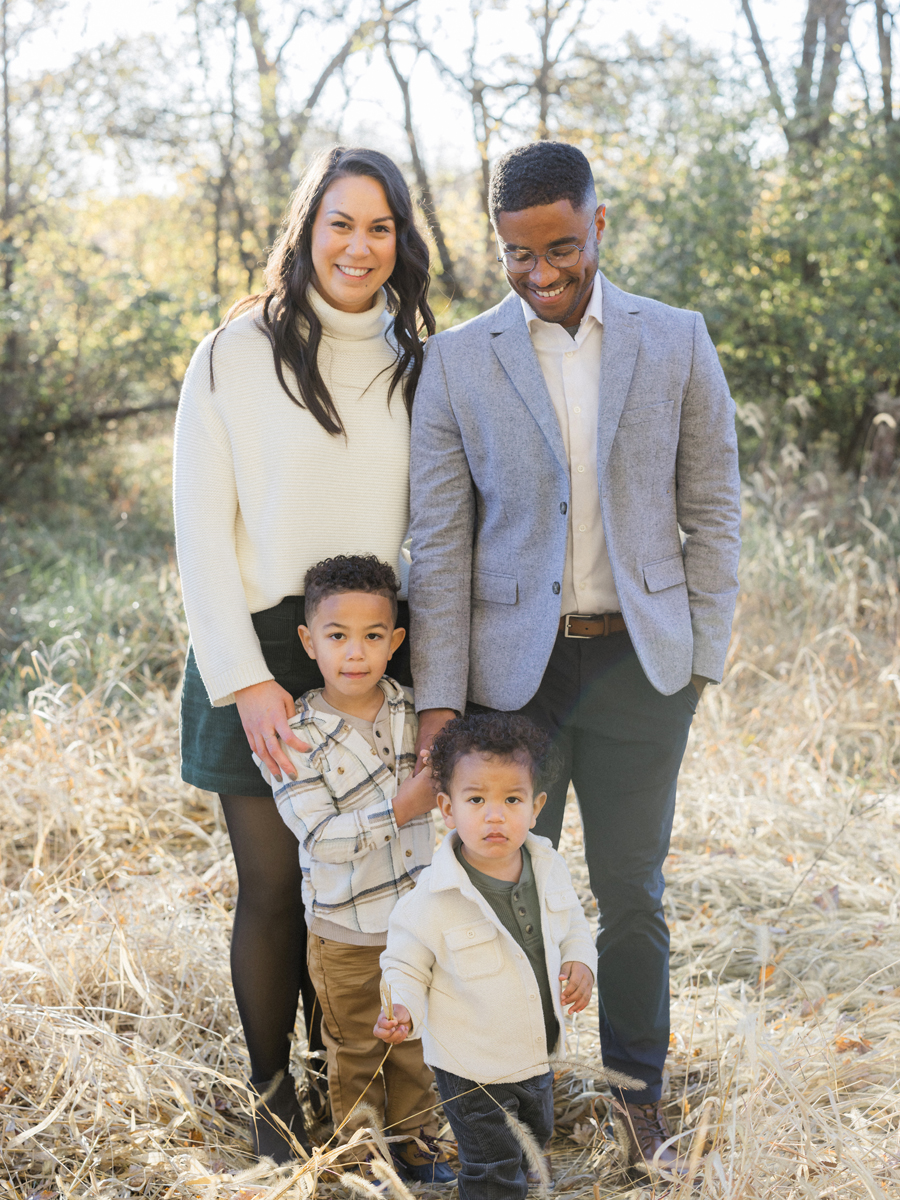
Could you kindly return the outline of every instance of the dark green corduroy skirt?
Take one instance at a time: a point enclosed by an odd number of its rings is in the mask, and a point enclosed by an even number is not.
[[[181,778],[200,789],[227,795],[270,796],[271,791],[254,763],[236,706],[213,707],[199,672],[192,646],[188,652],[182,689],[180,731],[181,745]],[[285,597],[279,605],[251,616],[267,664],[277,682],[295,697],[324,684],[317,664],[306,655],[297,633],[297,626],[304,623],[304,597]],[[409,646],[407,638],[389,663],[389,674],[407,687],[411,684]],[[397,624],[408,629],[408,605],[400,601]]]

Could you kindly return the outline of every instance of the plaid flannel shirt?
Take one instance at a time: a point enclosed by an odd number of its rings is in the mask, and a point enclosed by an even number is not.
[[[289,724],[300,740],[313,746],[306,755],[284,746],[297,772],[297,779],[276,781],[257,758],[257,764],[271,787],[280,815],[298,838],[304,903],[310,920],[319,918],[361,934],[385,933],[396,900],[413,887],[420,872],[431,863],[434,846],[434,826],[430,813],[416,817],[398,829],[391,803],[401,783],[412,774],[415,763],[416,716],[410,692],[385,675],[379,683],[387,698],[395,763],[393,772],[359,732],[340,717],[313,709],[308,700],[318,692],[310,692],[296,701],[297,714]]]

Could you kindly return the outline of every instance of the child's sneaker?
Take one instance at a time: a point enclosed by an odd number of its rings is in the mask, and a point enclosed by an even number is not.
[[[399,1174],[406,1182],[417,1182],[441,1185],[456,1183],[456,1174],[449,1165],[449,1155],[441,1148],[435,1139],[420,1131],[419,1138],[392,1146],[392,1155]]]

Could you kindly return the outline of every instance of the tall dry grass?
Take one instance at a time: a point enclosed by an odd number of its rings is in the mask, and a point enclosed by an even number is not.
[[[599,1198],[615,1195],[808,1200],[900,1197],[900,1004],[898,726],[900,687],[897,574],[898,504],[893,485],[873,493],[820,473],[797,478],[764,470],[747,483],[743,587],[725,683],[705,694],[686,756],[665,899],[672,928],[673,1035],[666,1090],[667,1112],[696,1174],[689,1185],[642,1184],[622,1175],[597,1069],[596,1008],[576,1019],[579,1065],[557,1072],[556,1188]],[[242,1080],[247,1076],[245,1055],[228,977],[228,936],[236,883],[226,835],[213,799],[180,783],[177,768],[177,700],[149,678],[138,698],[110,707],[110,677],[97,680],[65,640],[30,660],[36,676],[25,722],[10,716],[0,733],[0,972],[0,1197],[145,1196],[168,1200],[232,1195],[303,1196],[346,1190],[324,1160],[278,1175],[250,1163]],[[566,825],[564,847],[586,905],[591,909],[574,805]],[[303,1070],[303,1046],[296,1045],[295,1072]]]

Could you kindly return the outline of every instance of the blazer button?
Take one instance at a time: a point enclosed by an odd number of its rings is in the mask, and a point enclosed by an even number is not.
[[[559,508],[561,514],[565,515],[567,512],[567,502],[561,502]]]
[[[552,591],[554,595],[559,595],[561,590],[559,582],[554,582],[552,586]]]

